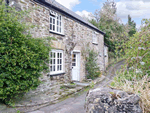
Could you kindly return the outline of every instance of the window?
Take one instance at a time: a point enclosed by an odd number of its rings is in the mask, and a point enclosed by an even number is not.
[[[98,44],[97,39],[96,33],[94,31],[93,33],[93,39],[92,43],[97,44]]]
[[[62,26],[62,16],[55,12],[50,10],[50,31],[62,34],[63,33]]]
[[[52,50],[50,53],[50,74],[56,74],[63,73],[63,51],[61,50]]]

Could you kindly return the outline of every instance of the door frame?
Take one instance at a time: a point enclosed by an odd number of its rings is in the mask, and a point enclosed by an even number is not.
[[[76,81],[80,81],[81,77],[80,79],[80,67],[81,55],[81,51],[79,50],[74,50],[71,52],[71,56],[73,53],[77,53],[78,55],[78,62],[77,60],[79,69],[78,72],[79,70],[79,79]],[[73,73],[71,73],[71,78],[73,75]],[[71,65],[72,67],[72,62]],[[73,70],[73,69],[72,68],[72,70]]]

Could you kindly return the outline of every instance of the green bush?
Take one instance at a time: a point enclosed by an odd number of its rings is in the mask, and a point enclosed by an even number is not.
[[[8,104],[8,102],[11,102],[11,99],[18,95],[18,94],[26,92],[37,87],[40,83],[38,78],[40,77],[42,71],[47,69],[47,66],[45,62],[48,62],[49,58],[49,54],[50,48],[44,39],[34,38],[31,37],[30,33],[27,32],[31,29],[27,29],[31,26],[27,26],[25,21],[23,21],[26,13],[22,11],[18,12],[14,9],[9,7],[6,7],[4,3],[0,2],[0,99],[4,102]]]
[[[119,75],[114,78],[114,82],[111,83],[111,86],[115,88],[122,89],[122,90],[131,92],[139,95],[142,101],[141,107],[142,107],[144,113],[150,113],[150,73],[150,29],[149,31],[150,25],[150,19],[145,19],[141,22],[143,22],[143,26],[139,32],[137,32],[131,37],[129,39],[126,43],[123,44],[123,48],[122,48],[125,54],[124,55],[126,59],[126,63],[123,70],[117,74]]]
[[[101,72],[100,73],[100,69],[97,63],[97,56],[99,55],[92,50],[89,50],[88,58],[87,56],[86,58],[86,62],[85,67],[86,65],[87,77],[86,75],[87,79],[94,79],[99,76]]]

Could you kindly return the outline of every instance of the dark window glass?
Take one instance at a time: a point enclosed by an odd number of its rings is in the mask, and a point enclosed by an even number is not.
[[[62,70],[62,65],[60,65],[60,70]]]
[[[53,64],[55,64],[55,59],[53,59]]]
[[[72,66],[76,66],[76,64],[74,63],[72,63]]]
[[[53,24],[55,24],[55,19],[53,19]]]
[[[55,32],[55,25],[53,25],[53,29]]]
[[[59,71],[59,65],[57,65],[57,71]]]
[[[54,56],[55,59],[55,53],[53,54]]]
[[[50,66],[50,71],[52,71],[52,66]]]
[[[59,53],[57,53],[57,57],[59,58]]]
[[[52,23],[52,18],[50,18],[50,23]]]
[[[60,64],[62,64],[62,59],[60,59]]]
[[[59,59],[57,59],[57,64],[59,64]]]
[[[55,71],[55,66],[53,66],[53,71]]]
[[[52,24],[50,24],[50,30],[52,30]]]

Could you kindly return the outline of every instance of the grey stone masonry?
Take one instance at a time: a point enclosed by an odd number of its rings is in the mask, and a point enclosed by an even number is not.
[[[119,90],[112,89],[108,88],[99,88],[91,90],[90,90],[88,94],[87,93],[85,108],[87,113],[142,113],[142,109],[141,109],[139,104],[140,98],[138,95],[133,94],[129,94],[123,91]]]
[[[70,79],[72,75],[71,74],[71,52],[75,50],[77,50],[81,53],[80,56],[80,81],[84,80],[86,75],[84,74],[86,73],[85,68],[85,64],[87,53],[86,51],[88,48],[93,49],[98,53],[98,61],[97,61],[101,71],[102,71],[105,69],[104,64],[105,64],[104,57],[104,38],[103,34],[91,28],[86,25],[82,24],[79,22],[64,15],[60,12],[56,11],[55,12],[61,15],[62,15],[63,19],[63,24],[62,22],[63,28],[63,34],[61,34],[50,32],[50,21],[49,23],[50,15],[50,8],[47,7],[38,3],[33,0],[11,0],[9,4],[11,5],[9,6],[14,6],[17,8],[15,9],[27,10],[27,9],[31,10],[30,15],[29,13],[30,16],[26,18],[26,21],[35,25],[37,26],[33,29],[31,29],[31,33],[33,37],[39,37],[43,38],[48,37],[54,37],[57,39],[52,41],[53,43],[53,48],[60,50],[63,50],[64,55],[63,60],[64,58],[64,67],[63,65],[64,72],[63,76],[66,81],[70,80],[69,77]],[[93,34],[97,39],[97,43],[93,43]],[[55,75],[54,78],[56,78]]]

